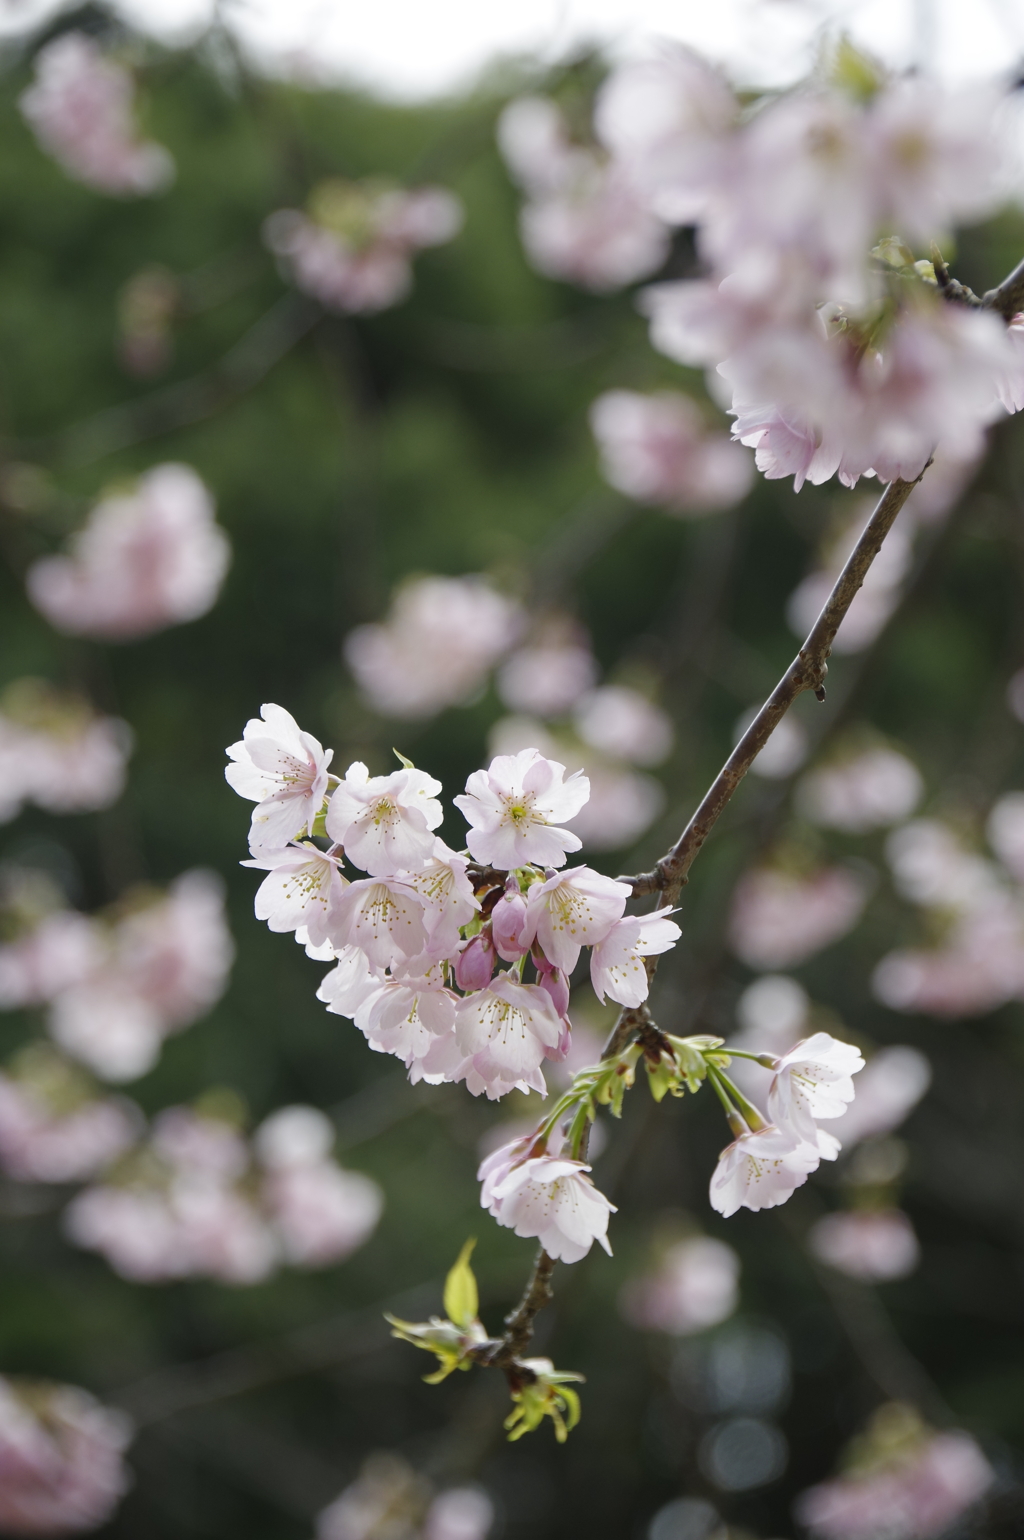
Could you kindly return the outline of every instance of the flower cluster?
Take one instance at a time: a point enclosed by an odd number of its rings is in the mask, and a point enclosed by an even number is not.
[[[222,884],[214,874],[197,869],[174,880],[166,894],[146,889],[131,891],[108,917],[90,917],[59,907],[20,911],[16,903],[9,918],[19,933],[0,948],[0,1010],[46,1006],[48,1032],[63,1049],[108,1081],[129,1081],[147,1072],[157,1060],[163,1040],[201,1017],[222,996],[235,951],[224,917]]]
[[[158,466],[141,477],[134,489],[107,496],[94,507],[84,528],[72,537],[68,554],[39,559],[29,570],[26,581],[29,598],[44,617],[61,632],[118,641],[132,640],[200,617],[213,607],[230,562],[230,544],[215,522],[213,500],[199,477],[188,466],[170,463]]]
[[[191,1276],[211,1277],[232,1284],[252,1284],[266,1277],[281,1262],[307,1269],[335,1264],[365,1242],[375,1227],[384,1204],[380,1189],[368,1176],[340,1169],[330,1154],[335,1132],[324,1114],[308,1106],[279,1109],[257,1129],[251,1148],[234,1123],[225,1116],[186,1107],[167,1108],[155,1120],[150,1138],[114,1165],[102,1183],[83,1189],[65,1211],[65,1231],[74,1244],[100,1252],[121,1276],[144,1284]]]
[[[740,1259],[735,1251],[722,1241],[707,1236],[695,1235],[673,1243],[665,1250],[653,1272],[628,1282],[620,1297],[620,1307],[627,1320],[641,1329],[660,1331],[675,1336],[685,1336],[702,1331],[727,1319],[736,1310],[739,1300]]]
[[[128,70],[105,56],[96,42],[79,32],[67,32],[46,45],[35,58],[36,81],[20,98],[20,109],[42,147],[54,156],[69,176],[95,190],[117,196],[136,196],[161,191],[174,177],[174,163],[167,149],[155,143],[139,140],[133,119],[133,80]]]
[[[834,866],[805,871],[777,863],[759,866],[747,872],[740,880],[734,894],[728,931],[734,953],[754,969],[772,969],[797,965],[848,933],[859,919],[868,896],[868,887],[862,875],[847,867]]]
[[[27,801],[48,811],[62,814],[102,809],[116,802],[123,789],[133,738],[129,725],[120,719],[98,715],[84,698],[32,678],[21,679],[8,686],[0,697],[0,822],[14,818]]]
[[[138,1141],[143,1120],[140,1110],[128,1099],[99,1094],[88,1076],[49,1045],[38,1041],[21,1050],[0,1074],[0,1166],[9,1178],[25,1182],[66,1182],[88,1180],[108,1166]]]
[[[112,1515],[131,1482],[122,1457],[131,1436],[131,1426],[125,1414],[100,1405],[91,1395],[75,1386],[5,1377],[0,1383],[0,1529],[6,1534],[52,1536],[87,1532],[102,1526]]]
[[[691,50],[678,46],[613,71],[596,98],[593,129],[600,149],[572,146],[555,104],[533,97],[511,104],[499,135],[508,161],[530,196],[522,218],[525,247],[540,270],[596,289],[617,287],[653,271],[665,251],[668,226],[695,226],[698,251],[709,276],[657,284],[643,295],[655,346],[685,365],[710,365],[709,389],[735,416],[734,437],[756,449],[757,465],[767,477],[821,482],[835,475],[851,487],[862,476],[917,478],[937,446],[958,461],[978,455],[988,423],[1024,402],[1019,322],[1008,327],[992,312],[961,300],[942,266],[914,256],[960,224],[985,219],[1006,200],[1004,169],[1013,129],[996,92],[978,87],[950,90],[920,78],[890,78],[843,43],[813,81],[744,109],[726,78]]]
[[[731,506],[747,495],[753,479],[753,468],[748,454],[722,431],[710,429],[700,408],[689,396],[674,390],[648,395],[622,389],[604,393],[590,408],[590,424],[600,451],[603,474],[610,485],[638,502],[662,507],[680,515],[691,516]]]
[[[494,1506],[483,1489],[476,1486],[451,1487],[437,1493],[428,1477],[415,1471],[399,1455],[379,1453],[368,1457],[355,1480],[317,1517],[316,1540],[374,1540],[386,1536],[388,1540],[486,1540],[494,1521]]]
[[[566,280],[597,292],[611,291],[653,273],[662,265],[669,251],[669,229],[663,220],[646,206],[632,179],[598,147],[573,144],[556,102],[536,96],[518,99],[505,109],[499,123],[499,144],[510,170],[529,197],[519,220],[524,247],[533,265],[546,276]]]
[[[848,1471],[803,1493],[797,1503],[797,1517],[817,1540],[874,1540],[882,1534],[889,1540],[938,1540],[994,1483],[994,1473],[974,1439],[957,1429],[937,1433],[926,1427],[910,1407],[893,1403],[877,1410],[866,1432],[852,1443]]]
[[[935,819],[917,819],[892,832],[886,848],[898,892],[929,915],[932,933],[941,936],[938,946],[894,950],[880,961],[873,978],[875,994],[890,1008],[955,1018],[985,1013],[1024,994],[1024,794],[1010,791],[993,806],[986,828],[997,862],[967,848],[956,830]]]
[[[464,1081],[472,1092],[496,1099],[515,1089],[545,1092],[542,1063],[564,1058],[569,1046],[569,979],[585,947],[590,949],[590,975],[598,995],[635,1005],[647,997],[645,957],[670,948],[679,932],[663,911],[635,918],[624,915],[630,888],[583,865],[559,871],[582,841],[565,827],[590,794],[587,779],[529,747],[474,773],[454,802],[469,824],[467,853],[454,853],[434,832],[441,822],[440,783],[411,765],[375,778],[361,762],[349,766],[343,779],[329,774],[331,756],[280,707],[268,704],[229,751],[228,782],[255,803],[250,838],[254,865],[268,872],[256,896],[256,911],[274,930],[289,931],[316,956],[335,962],[317,992],[332,1013],[352,1017],[373,1048],[402,1058],[413,1080]],[[343,857],[365,876],[350,880],[342,870]]]
[[[313,189],[306,212],[286,208],[270,215],[263,226],[266,245],[279,256],[293,283],[329,309],[347,313],[375,313],[403,300],[411,287],[411,258],[418,249],[447,243],[460,231],[463,208],[453,194],[436,186],[406,190],[377,181],[351,182],[330,178]]]

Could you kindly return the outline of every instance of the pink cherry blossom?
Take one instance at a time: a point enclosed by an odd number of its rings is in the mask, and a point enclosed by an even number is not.
[[[742,1134],[722,1152],[710,1184],[710,1206],[727,1218],[743,1207],[756,1211],[783,1204],[795,1189],[804,1184],[809,1173],[816,1169],[821,1157],[817,1147],[805,1142],[788,1130],[769,1125],[759,1130]]]
[[[917,819],[895,830],[886,841],[886,853],[898,892],[912,903],[955,911],[967,911],[989,903],[1005,889],[996,864],[967,848],[951,827],[935,819]]]
[[[421,959],[410,965],[409,972],[383,980],[358,1008],[353,1019],[373,1049],[395,1055],[407,1066],[413,1084],[424,1078],[431,1084],[451,1077],[450,1072],[462,1064],[467,1055],[453,1041],[457,999],[446,987],[439,967],[423,968]]]
[[[481,1206],[495,1214],[500,1204],[495,1198],[495,1190],[515,1168],[521,1165],[530,1155],[537,1140],[536,1130],[532,1128],[529,1132],[499,1145],[486,1155],[477,1171],[477,1179],[481,1184]],[[560,1134],[555,1133],[547,1144],[546,1153],[557,1153],[560,1146]],[[545,1153],[545,1146],[540,1144],[535,1153]],[[507,1130],[510,1125],[502,1124],[499,1129]]]
[[[131,1484],[122,1456],[131,1438],[131,1422],[124,1413],[104,1407],[85,1391],[74,1386],[6,1378],[0,1380],[0,1527],[6,1534],[56,1536],[89,1532],[107,1523]]]
[[[729,932],[733,950],[748,966],[758,969],[773,969],[797,965],[846,934],[858,921],[868,896],[864,878],[843,867],[824,868],[805,876],[767,866],[747,872],[735,889]]]
[[[524,98],[506,108],[499,125],[499,142],[509,166],[529,195],[519,220],[523,243],[530,261],[542,273],[600,293],[614,290],[656,271],[668,254],[669,236],[666,226],[646,205],[623,168],[592,149],[570,144],[556,104],[543,98]]]
[[[1019,896],[997,892],[956,917],[941,946],[929,949],[911,949],[891,951],[878,964],[871,979],[875,995],[892,1009],[957,1018],[987,1013],[1010,1000],[1024,996],[1024,907]]]
[[[494,1100],[516,1085],[544,1090],[540,1067],[547,1049],[558,1047],[562,1027],[549,995],[535,985],[518,984],[508,973],[500,973],[486,989],[464,997],[456,1007],[455,1035],[460,1051],[471,1063],[466,1072],[467,1087],[476,1095],[483,1089]]]
[[[526,1238],[536,1237],[549,1256],[570,1263],[580,1260],[588,1253],[594,1239],[611,1255],[607,1232],[609,1215],[617,1210],[588,1178],[590,1167],[578,1161],[545,1154],[530,1158],[515,1166],[498,1182],[491,1186],[489,1209],[499,1224]]]
[[[329,1013],[352,1018],[362,1004],[383,982],[380,969],[371,964],[365,952],[359,946],[342,946],[335,952],[336,964],[323,978],[317,992],[317,998],[325,1003]]]
[[[650,197],[656,210],[671,223],[689,224],[701,218],[727,175],[734,155],[733,131],[738,115],[738,101],[723,76],[693,50],[679,45],[663,45],[657,57],[623,65],[614,70],[601,88],[595,107],[595,128],[599,138],[627,170],[632,180]]]
[[[486,988],[496,968],[497,956],[491,931],[486,928],[470,939],[457,957],[454,967],[455,982],[465,993]]]
[[[296,286],[330,309],[346,313],[376,313],[404,300],[412,285],[411,259],[417,249],[447,243],[459,232],[464,214],[457,198],[445,189],[433,187],[406,190],[370,181],[355,183],[332,178],[314,189],[307,214],[293,209],[278,210],[264,222],[264,239]]]
[[[574,720],[579,735],[589,746],[611,756],[645,766],[657,765],[666,759],[671,750],[674,736],[671,720],[663,710],[639,691],[625,685],[604,685],[590,691],[575,705]]]
[[[884,1533],[886,1540],[936,1540],[990,1487],[995,1475],[975,1441],[965,1432],[953,1431],[924,1435],[870,1464],[804,1491],[796,1504],[797,1517],[818,1540],[875,1540]]]
[[[328,1155],[334,1143],[334,1128],[327,1116],[312,1107],[293,1106],[280,1109],[262,1124],[253,1138],[254,1149],[266,1172],[261,1185],[261,1199],[279,1237],[285,1260],[296,1266],[317,1267],[337,1263],[363,1243],[374,1230],[383,1208],[383,1195],[377,1184],[361,1173],[343,1171]]]
[[[1024,883],[1024,792],[1011,791],[999,798],[992,808],[986,824],[986,830],[990,844],[1001,861],[1017,882]]]
[[[601,454],[602,471],[609,484],[640,503],[664,507],[681,514],[703,513],[731,506],[745,497],[754,480],[751,457],[724,432],[710,430],[697,404],[681,392],[667,391],[651,395],[616,389],[599,397],[591,407],[590,423]]]
[[[412,719],[426,717],[470,699],[482,686],[494,663],[514,644],[522,625],[522,612],[516,603],[495,591],[483,578],[471,576],[454,578],[426,577],[404,583],[395,593],[387,619],[383,623],[358,627],[345,638],[345,657],[367,702],[381,715]]]
[[[0,697],[0,822],[15,816],[25,800],[56,813],[99,810],[114,803],[122,792],[126,777],[126,764],[133,745],[133,734],[125,721],[97,715],[84,698],[54,688],[44,681],[25,677],[8,686]]]
[[[605,936],[592,947],[590,968],[592,985],[600,1001],[604,1003],[607,996],[626,1006],[637,1006],[648,997],[649,981],[643,959],[648,956],[659,955],[671,949],[681,934],[679,926],[666,916],[674,912],[670,906],[641,915],[627,916],[616,922]]]
[[[625,1286],[620,1297],[620,1307],[627,1320],[641,1329],[660,1331],[676,1336],[689,1335],[720,1323],[734,1313],[739,1302],[740,1259],[732,1248],[719,1240],[704,1236],[693,1236],[669,1246],[653,1273],[633,1280]]]
[[[558,825],[578,813],[589,796],[589,781],[579,770],[564,781],[565,766],[542,756],[535,748],[527,748],[514,755],[495,757],[488,770],[475,771],[468,779],[466,794],[452,799],[471,825],[467,843],[474,860],[511,870],[531,862],[544,866],[563,866],[567,853],[581,848],[581,840]]]
[[[495,1515],[493,1504],[485,1492],[478,1487],[456,1487],[443,1492],[434,1498],[426,1514],[421,1540],[486,1540],[491,1531]]]
[[[421,898],[424,909],[424,922],[427,932],[427,951],[437,960],[452,958],[460,948],[460,930],[474,918],[480,907],[467,874],[468,859],[451,851],[440,839],[435,837],[432,852],[419,870],[403,873],[404,880]]]
[[[906,1215],[896,1208],[832,1213],[817,1221],[807,1236],[810,1249],[817,1258],[847,1275],[865,1282],[883,1282],[908,1276],[916,1267],[920,1258],[920,1250],[912,1224]]]
[[[139,139],[133,117],[133,79],[127,70],[105,55],[93,40],[79,32],[67,32],[49,43],[35,56],[36,81],[20,98],[20,109],[42,147],[52,154],[69,176],[95,190],[116,196],[138,196],[162,190],[174,178],[174,160],[163,146]]]
[[[116,641],[130,640],[198,618],[213,608],[230,562],[230,547],[226,536],[214,522],[214,505],[208,490],[190,466],[164,463],[140,478],[134,491],[107,496],[95,505],[84,527],[71,539],[68,554],[44,558],[31,565],[25,581],[30,599],[43,616],[60,631]]]
[[[919,771],[906,756],[891,748],[878,746],[811,771],[802,780],[797,792],[797,806],[804,817],[821,826],[851,833],[862,833],[901,822],[914,811],[924,791],[924,783]]]
[[[61,909],[43,917],[33,928],[0,947],[0,1009],[7,1010],[35,1006],[51,1001],[65,990],[79,983],[93,971],[104,956],[103,931],[97,922],[75,911]]]
[[[522,647],[511,655],[502,666],[497,677],[498,691],[504,703],[514,711],[534,712],[543,717],[559,716],[596,682],[597,664],[589,647],[570,641],[552,641]]]
[[[568,828],[592,851],[618,850],[630,845],[651,826],[665,808],[666,794],[662,782],[647,774],[590,758],[587,764],[587,776],[590,788],[589,799],[577,814],[567,821]]]
[[[332,926],[332,941],[338,950],[348,947],[360,948],[373,968],[386,968],[417,956],[426,949],[428,940],[423,900],[407,880],[394,878],[369,878],[350,883],[338,903]]]
[[[366,765],[355,761],[333,793],[325,816],[328,835],[344,848],[350,861],[373,876],[392,875],[402,870],[417,871],[434,854],[435,838],[432,832],[444,817],[441,805],[436,799],[442,784],[423,771],[405,767],[386,776],[370,777]]]
[[[899,1127],[928,1089],[931,1079],[931,1069],[926,1055],[909,1046],[895,1045],[882,1048],[874,1053],[858,1076],[855,1099],[834,1123],[833,1128],[847,1150],[862,1140],[884,1135]]]
[[[558,967],[553,969],[539,969],[537,980],[537,986],[549,995],[556,1013],[563,1020],[563,1032],[560,1037],[557,1049],[549,1049],[547,1056],[558,1063],[563,1060],[568,1049],[570,1025],[567,1019],[570,999],[570,989],[568,975]]]
[[[492,910],[491,919],[491,935],[494,948],[504,961],[515,962],[530,950],[530,941],[522,939],[527,920],[527,903],[514,876],[510,875],[506,882],[505,891]]]
[[[87,1080],[44,1044],[37,1044],[22,1052],[12,1067],[13,1073],[0,1073],[0,1164],[7,1175],[21,1181],[60,1182],[90,1179],[137,1141],[143,1121],[139,1108],[125,1099],[95,1096]]]
[[[261,706],[261,719],[251,719],[245,726],[242,740],[230,746],[226,752],[232,763],[225,768],[225,779],[239,795],[256,802],[249,845],[256,856],[284,848],[297,833],[312,834],[328,788],[328,769],[334,750],[325,751],[317,740],[299,728],[297,722],[284,708],[270,703]]]
[[[521,941],[527,947],[537,942],[550,963],[568,973],[573,972],[583,946],[594,946],[606,939],[613,926],[622,917],[627,900],[631,897],[631,887],[581,865],[531,886],[527,894],[527,911]]]
[[[270,872],[257,891],[255,902],[255,917],[266,921],[271,931],[284,932],[302,929],[306,940],[315,946],[322,944],[331,933],[339,901],[347,884],[340,872],[338,857],[330,853],[324,853],[311,844],[293,843],[281,850],[269,851],[260,859],[240,863]]]
[[[817,1120],[838,1118],[845,1112],[855,1093],[852,1076],[864,1067],[863,1057],[855,1047],[837,1040],[824,1032],[819,1032],[800,1042],[776,1060],[767,1103],[769,1117],[776,1126],[789,1130],[811,1143],[818,1143]]]

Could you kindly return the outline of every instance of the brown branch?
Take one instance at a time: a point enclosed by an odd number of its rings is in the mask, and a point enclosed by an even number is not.
[[[1022,260],[1004,280],[994,289],[987,291],[982,298],[981,303],[984,308],[993,309],[1008,322],[1024,308],[1024,260]]]
[[[486,1361],[489,1366],[502,1367],[511,1378],[522,1380],[522,1373],[517,1373],[518,1362],[529,1347],[533,1334],[534,1321],[537,1314],[554,1297],[550,1281],[556,1261],[541,1247],[519,1304],[505,1319],[506,1330],[496,1347],[488,1353]]]

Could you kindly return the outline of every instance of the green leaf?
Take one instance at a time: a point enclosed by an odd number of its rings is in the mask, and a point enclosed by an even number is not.
[[[415,767],[414,763],[396,749],[394,747],[393,752],[404,768],[409,769],[414,769]]]
[[[478,1315],[479,1305],[477,1282],[468,1261],[476,1243],[474,1238],[466,1242],[446,1279],[443,1298],[444,1306],[449,1318],[459,1327],[466,1328]]]

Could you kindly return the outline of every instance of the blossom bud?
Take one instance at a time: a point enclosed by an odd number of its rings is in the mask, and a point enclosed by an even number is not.
[[[499,956],[505,961],[515,962],[530,949],[520,943],[519,938],[526,922],[527,906],[514,877],[509,877],[504,894],[495,907],[492,916],[492,928],[494,945]]]
[[[454,969],[456,984],[466,993],[486,988],[492,977],[497,961],[493,940],[489,930],[485,928],[471,939],[456,959]]]
[[[556,1063],[562,1063],[567,1057],[571,1041],[571,1025],[567,1018],[563,1017],[561,1023],[561,1029],[557,1043],[552,1047],[545,1047],[545,1057],[550,1061]]]
[[[565,1018],[568,1010],[570,995],[568,978],[562,969],[538,968],[537,985],[549,994],[559,1017]]]

